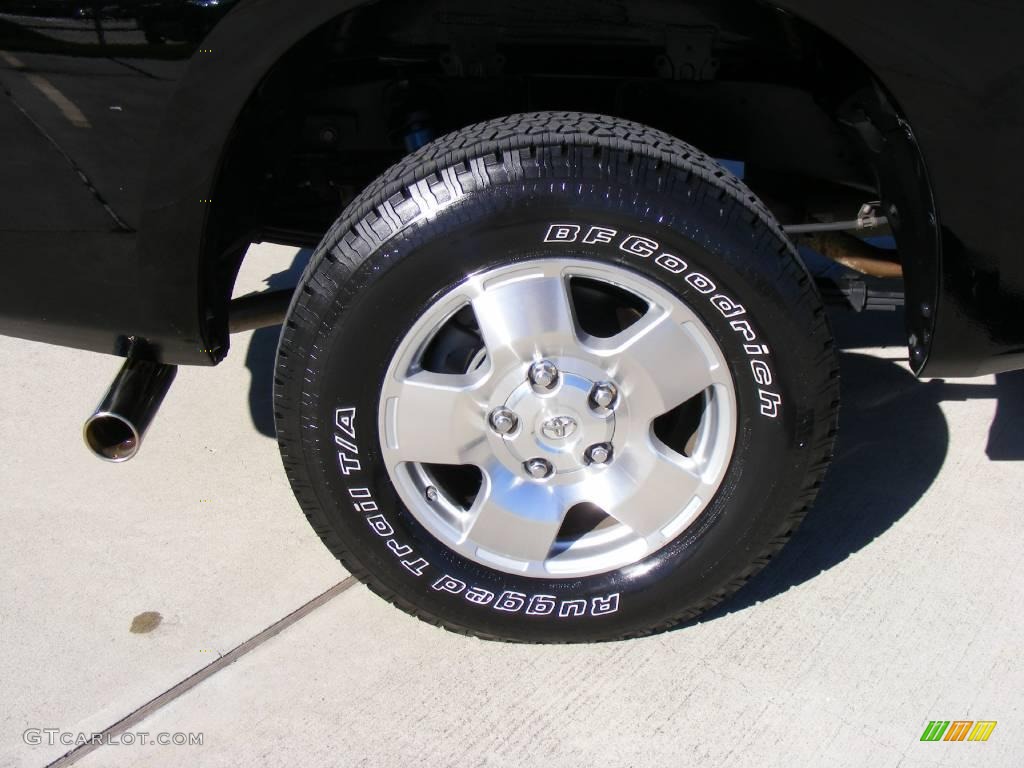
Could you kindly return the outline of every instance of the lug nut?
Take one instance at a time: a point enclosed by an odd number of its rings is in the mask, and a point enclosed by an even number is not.
[[[559,374],[557,367],[551,362],[546,360],[541,360],[532,365],[529,372],[529,378],[531,382],[535,387],[543,389],[552,389],[557,382]]]
[[[536,479],[543,479],[548,477],[552,472],[552,465],[547,460],[540,458],[536,458],[525,462],[524,467],[529,475]]]
[[[514,412],[504,407],[499,407],[492,412],[489,418],[489,422],[493,430],[499,434],[506,435],[514,431],[518,425],[518,418]]]
[[[592,407],[607,409],[612,407],[618,395],[618,391],[614,384],[607,382],[598,382],[594,387],[591,393],[590,400]]]
[[[589,447],[584,454],[588,464],[604,465],[610,462],[612,458],[612,445],[605,443],[600,443]]]

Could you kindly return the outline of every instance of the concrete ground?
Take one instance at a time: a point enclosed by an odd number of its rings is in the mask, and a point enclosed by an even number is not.
[[[272,439],[269,385],[276,329],[235,336],[233,353],[218,370],[183,369],[138,458],[120,467],[97,462],[80,444],[80,426],[118,367],[115,359],[0,337],[5,376],[0,381],[0,502],[2,598],[0,602],[0,766],[76,763],[81,766],[275,765],[716,766],[1010,766],[1024,756],[1024,684],[1020,498],[1024,489],[1024,374],[920,383],[908,373],[893,318],[839,316],[844,407],[837,458],[816,508],[782,555],[734,599],[698,624],[639,641],[575,647],[522,647],[466,639],[419,623],[357,586],[347,589],[346,574],[320,544],[294,503]],[[299,265],[292,249],[254,248],[243,274],[241,291],[285,282]],[[998,724],[987,743],[919,741],[930,720],[996,720]],[[76,734],[121,730],[137,743],[75,749]],[[152,745],[158,734],[202,733],[202,745]],[[338,583],[333,595],[284,627],[276,623]],[[66,745],[39,729],[66,731]]]

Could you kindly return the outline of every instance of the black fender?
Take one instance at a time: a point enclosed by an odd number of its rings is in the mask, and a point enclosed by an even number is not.
[[[149,172],[137,248],[141,274],[154,277],[144,283],[155,311],[186,322],[189,309],[203,343],[166,348],[165,355],[180,363],[207,364],[218,362],[227,352],[227,327],[223,322],[214,325],[205,278],[207,261],[220,255],[208,253],[205,232],[211,206],[218,205],[213,196],[223,158],[223,150],[243,108],[263,77],[288,50],[323,24],[369,0],[303,0],[300,13],[293,2],[287,0],[244,0],[224,17],[200,44],[200,51],[211,51],[193,55],[166,109]]]
[[[821,3],[814,0],[780,0],[776,4],[827,33],[863,61],[898,106],[900,120],[873,127],[885,143],[879,168],[883,188],[888,176],[897,210],[899,244],[907,272],[907,327],[912,366],[920,376],[972,376],[1024,367],[1024,260],[1021,253],[1024,230],[1020,181],[1024,167],[1018,139],[1024,132],[1024,52],[1016,32],[1024,27],[1024,6],[1012,0],[947,0],[924,7],[919,3],[884,0]]]
[[[991,37],[993,29],[1024,27],[1024,7],[1012,1],[949,0],[924,14],[917,3],[867,0],[820,3],[813,0],[781,0],[776,5],[833,38],[859,58],[878,79],[892,113],[871,116],[855,129],[874,134],[876,163],[906,262],[908,339],[915,371],[927,375],[973,375],[1024,366],[1024,331],[1017,320],[1024,312],[1024,259],[1014,258],[1024,237],[1024,218],[1013,212],[1022,197],[1016,186],[1024,168],[1015,144],[1024,127],[1024,52],[1010,35]],[[368,0],[306,0],[299,11],[288,0],[244,0],[221,20],[200,46],[210,54],[193,56],[168,106],[150,170],[138,241],[139,273],[154,309],[187,324],[191,315],[202,344],[166,350],[174,362],[209,363],[220,360],[227,348],[226,323],[213,321],[205,265],[220,254],[208,254],[204,235],[210,208],[225,145],[246,102],[263,77],[288,50],[322,25]],[[987,189],[984,202],[976,193],[980,185]],[[963,24],[972,15],[978,23]]]

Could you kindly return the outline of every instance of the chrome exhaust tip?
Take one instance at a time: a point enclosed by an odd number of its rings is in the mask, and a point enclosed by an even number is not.
[[[86,421],[83,427],[83,437],[88,448],[101,459],[116,463],[127,461],[138,453],[145,434],[176,375],[176,366],[129,358],[123,365],[97,409]]]
[[[97,411],[85,423],[83,433],[87,446],[99,458],[112,462],[119,463],[133,458],[138,452],[141,442],[141,436],[133,423],[117,413]]]

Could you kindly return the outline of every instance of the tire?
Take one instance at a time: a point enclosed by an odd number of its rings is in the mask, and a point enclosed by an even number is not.
[[[831,458],[838,412],[838,368],[828,322],[813,281],[771,214],[741,182],[696,149],[655,129],[613,118],[579,113],[531,113],[480,123],[435,140],[387,171],[347,208],[313,255],[295,294],[280,338],[275,381],[275,418],[283,462],[296,497],[316,532],[350,572],[380,596],[423,621],[482,638],[530,642],[580,642],[638,637],[693,619],[743,586],[785,543],[812,504]]]

